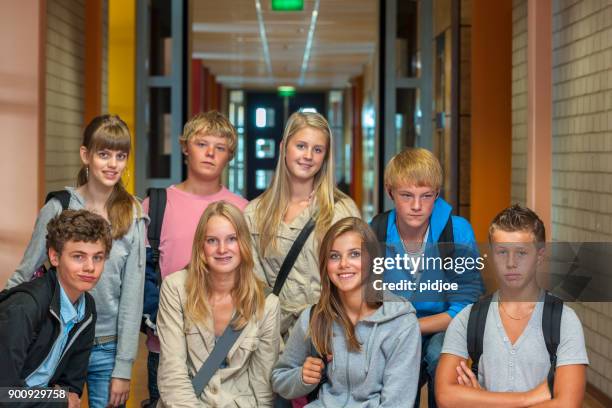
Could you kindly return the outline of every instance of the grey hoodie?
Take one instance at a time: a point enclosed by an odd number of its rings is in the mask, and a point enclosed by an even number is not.
[[[362,346],[361,352],[348,352],[344,334],[340,325],[334,322],[332,343],[333,359],[326,366],[328,381],[321,386],[318,400],[312,402],[306,407],[363,407],[412,407],[416,394],[419,374],[421,347],[421,336],[414,308],[408,301],[397,297],[397,301],[387,301],[372,315],[359,321],[355,328],[357,337]],[[292,399],[306,395],[317,386],[302,383],[302,366],[310,351],[310,340],[307,336],[310,310],[310,306],[302,313],[292,331],[284,351],[272,373],[273,390],[285,398]]]
[[[128,232],[120,239],[114,240],[110,255],[106,262],[99,281],[89,293],[94,297],[97,313],[97,320],[95,328],[95,337],[117,335],[117,349],[112,377],[127,379],[131,378],[132,366],[137,354],[139,330],[142,312],[146,255],[144,240],[147,215],[134,208],[134,220]],[[61,202],[52,198],[41,210],[36,221],[31,240],[18,267],[7,283],[6,289],[31,279],[36,269],[47,260],[46,239],[47,223],[62,211]],[[72,188],[66,187],[71,194],[69,208],[74,210],[85,209],[84,198]]]

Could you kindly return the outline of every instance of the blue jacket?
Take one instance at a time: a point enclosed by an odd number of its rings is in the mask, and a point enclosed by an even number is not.
[[[471,258],[475,260],[480,256],[471,225],[467,220],[461,217],[452,215],[452,207],[441,198],[437,198],[429,222],[429,231],[424,256],[433,258],[441,256],[437,244],[448,221],[452,216],[453,235],[455,250],[453,254],[457,267],[452,269],[439,268],[439,264],[430,263],[430,268],[423,269],[420,279],[405,270],[387,270],[384,274],[384,282],[398,282],[404,279],[421,282],[441,280],[450,283],[457,283],[458,288],[456,292],[445,291],[439,292],[430,290],[421,292],[396,290],[392,291],[412,301],[419,318],[445,312],[453,317],[467,305],[476,302],[484,292],[484,285],[477,264],[459,267],[458,258]],[[396,212],[394,208],[389,214],[387,226],[386,257],[395,257],[397,253],[403,256],[405,252],[401,242],[396,223]]]

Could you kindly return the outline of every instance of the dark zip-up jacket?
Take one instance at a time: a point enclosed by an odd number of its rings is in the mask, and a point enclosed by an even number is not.
[[[60,287],[55,270],[51,269],[44,276],[29,282],[23,283],[11,289],[0,292],[0,387],[27,387],[25,379],[42,364],[60,333],[61,326],[60,315]],[[86,377],[89,358],[94,339],[96,315],[94,298],[88,293],[84,293],[85,297],[85,317],[73,327],[56,369],[48,384],[49,388],[58,385],[81,395]]]

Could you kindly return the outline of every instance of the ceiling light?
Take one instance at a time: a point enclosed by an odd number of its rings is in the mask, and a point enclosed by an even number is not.
[[[255,0],[255,5],[256,9],[259,28],[260,38],[261,39],[264,56],[265,63],[268,71],[269,76],[272,76],[272,68],[269,48],[266,34],[265,25],[263,19],[262,9],[260,0]]]
[[[313,40],[318,14],[320,4],[320,0],[316,0],[312,14],[308,33],[307,40],[302,63],[300,77],[298,83],[300,86],[304,86],[305,74],[307,69],[311,51]]]

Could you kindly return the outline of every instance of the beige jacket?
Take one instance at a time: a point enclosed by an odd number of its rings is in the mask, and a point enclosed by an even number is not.
[[[266,300],[265,309],[261,322],[254,318],[247,324],[227,355],[227,367],[218,369],[200,396],[196,396],[191,380],[212,351],[215,343],[215,338],[211,320],[209,327],[203,324],[193,324],[183,313],[186,300],[185,283],[187,275],[186,269],[172,274],[164,279],[160,293],[160,302],[157,323],[161,351],[158,373],[158,383],[160,394],[160,402],[157,406],[194,408],[199,407],[272,407],[273,395],[271,388],[271,371],[278,358],[280,345],[279,328],[279,302],[277,297],[270,293]]]
[[[281,308],[281,335],[285,338],[299,316],[302,310],[318,301],[320,294],[320,277],[318,263],[318,255],[319,249],[314,232],[308,238],[293,267],[289,273],[279,297]],[[297,237],[312,215],[312,211],[310,207],[304,210],[289,224],[282,222],[277,233],[277,241],[278,249],[275,253],[269,250],[265,258],[261,257],[261,252],[259,244],[259,232],[255,224],[255,209],[260,200],[257,198],[249,203],[245,209],[244,214],[253,238],[255,257],[255,272],[272,288],[284,259]],[[345,199],[335,203],[333,223],[349,216],[361,217],[360,213],[352,199]]]

